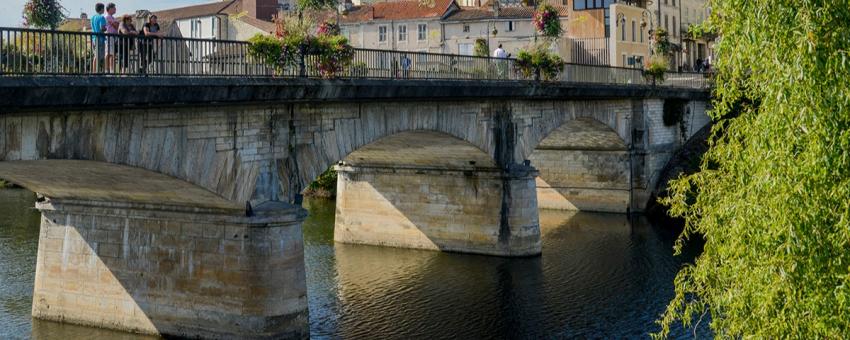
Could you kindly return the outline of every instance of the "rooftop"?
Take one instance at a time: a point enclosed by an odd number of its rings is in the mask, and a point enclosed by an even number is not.
[[[406,1],[382,2],[353,7],[348,13],[340,16],[340,21],[344,23],[364,22],[374,20],[402,20],[411,19],[442,18],[448,13],[460,9],[454,0],[423,0],[421,1]]]

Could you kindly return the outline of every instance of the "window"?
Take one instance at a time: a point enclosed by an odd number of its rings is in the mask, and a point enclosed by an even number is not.
[[[625,20],[619,23],[619,24],[621,28],[621,41],[625,41],[626,39],[626,29]]]
[[[676,0],[672,0],[672,6],[676,6]]]
[[[632,42],[636,42],[636,23],[633,19],[631,22],[631,30]]]
[[[610,10],[606,8],[605,10],[604,8],[604,24],[605,36],[606,38],[610,37]]]
[[[595,9],[599,9],[603,8],[607,9],[610,5],[616,2],[616,0],[574,0],[574,10]]]
[[[463,27],[463,32],[467,33],[470,32],[470,28],[468,24],[464,24]]]
[[[508,21],[507,24],[507,31],[512,32],[510,31],[514,31],[514,22],[512,21]]]
[[[386,42],[387,40],[387,26],[379,26],[378,29],[378,41],[381,42]]]
[[[458,54],[461,55],[469,55],[469,56],[473,55],[473,44],[469,43],[459,43],[458,46]]]
[[[640,30],[640,42],[643,43],[644,41],[644,30],[642,27]]]
[[[673,32],[673,36],[677,36],[677,23],[676,18],[674,15],[672,18],[672,23],[673,27],[672,28]]]
[[[664,19],[664,27],[665,31],[669,32],[668,17],[669,16],[665,14]]]
[[[402,25],[398,26],[398,41],[402,42],[403,41],[407,41],[407,26],[405,25]]]
[[[427,24],[418,24],[418,30],[417,28],[418,33],[417,36],[419,41],[423,41],[427,39]]]
[[[190,21],[190,37],[193,38],[201,38],[202,36],[202,21],[199,19],[194,20]]]

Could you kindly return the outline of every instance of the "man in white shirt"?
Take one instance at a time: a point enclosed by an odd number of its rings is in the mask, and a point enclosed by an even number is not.
[[[498,58],[503,58],[501,59],[507,58],[507,54],[505,50],[503,49],[501,44],[499,44],[498,48],[494,50],[493,55],[493,57]]]

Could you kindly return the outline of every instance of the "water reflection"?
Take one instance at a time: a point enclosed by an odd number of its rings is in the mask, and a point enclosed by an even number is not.
[[[304,227],[311,334],[315,338],[644,338],[647,333],[656,330],[654,322],[672,295],[672,277],[687,257],[672,257],[672,235],[666,228],[653,227],[642,219],[630,220],[620,215],[541,211],[543,253],[541,257],[515,259],[353,245],[333,244],[333,201],[312,200],[304,205],[311,211]],[[0,190],[0,338],[35,338],[142,339],[138,336],[42,321],[31,321],[30,310],[37,243],[39,216],[32,208],[33,194],[20,190]],[[692,337],[690,331],[675,330],[675,336]],[[704,328],[698,334],[709,335]]]

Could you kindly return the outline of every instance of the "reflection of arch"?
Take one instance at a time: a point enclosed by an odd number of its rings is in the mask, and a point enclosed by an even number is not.
[[[384,137],[359,148],[347,156],[337,169],[339,175],[334,239],[341,242],[499,255],[534,255],[540,252],[536,209],[514,209],[511,205],[528,203],[525,197],[535,197],[531,177],[506,178],[492,157],[473,144],[442,132],[418,130],[403,132]],[[506,199],[506,189],[511,195]]]
[[[591,118],[578,118],[562,125],[549,134],[536,148],[529,159],[540,172],[537,182],[538,205],[542,208],[612,212],[626,212],[630,200],[629,187],[630,174],[629,170],[628,147],[621,137],[608,126]]]

